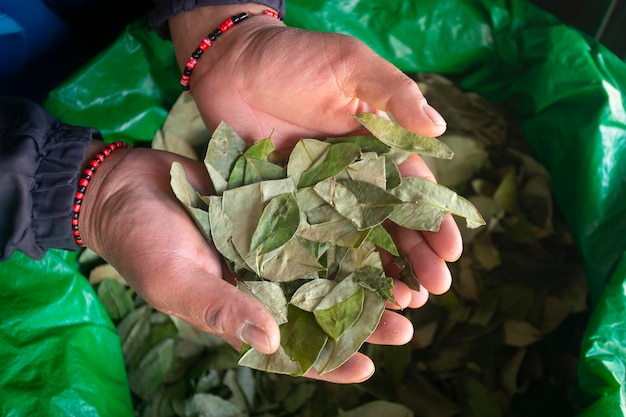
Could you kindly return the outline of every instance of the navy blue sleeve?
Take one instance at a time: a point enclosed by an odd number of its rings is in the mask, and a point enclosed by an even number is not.
[[[74,194],[81,165],[86,154],[89,142],[93,139],[101,139],[99,132],[92,128],[72,126],[61,122],[52,116],[37,104],[24,98],[10,97],[0,97],[0,261],[7,260],[17,249],[34,259],[41,259],[49,248],[75,250],[79,248],[72,237],[71,218]]]
[[[197,7],[206,6],[253,3],[262,4],[278,12],[280,17],[284,19],[285,13],[285,0],[154,0],[155,6],[149,15],[149,22],[151,27],[161,38],[166,39],[170,38],[168,23],[168,19],[183,11],[190,11]]]

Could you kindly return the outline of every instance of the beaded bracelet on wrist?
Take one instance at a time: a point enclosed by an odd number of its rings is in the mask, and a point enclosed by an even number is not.
[[[217,38],[234,26],[240,23],[249,17],[254,16],[246,12],[242,12],[229,18],[222,23],[204,38],[200,42],[196,49],[189,58],[183,70],[180,82],[186,92],[191,95],[190,80],[192,72],[200,58],[207,49],[213,45]],[[272,10],[265,10],[260,14],[262,15],[279,18],[279,14]]]
[[[78,186],[74,196],[74,202],[71,223],[73,236],[76,244],[84,248],[86,246],[83,241],[79,231],[78,223],[81,207],[86,191],[93,176],[101,164],[116,150],[122,148],[129,148],[128,144],[120,141],[116,141],[105,146],[94,158],[90,160],[78,181]]]

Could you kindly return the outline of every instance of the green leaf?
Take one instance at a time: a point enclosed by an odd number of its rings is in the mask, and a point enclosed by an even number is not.
[[[378,156],[389,152],[389,147],[374,136],[370,135],[366,136],[361,136],[337,137],[327,138],[326,142],[333,144],[338,143],[346,143],[344,142],[356,143],[360,148],[363,153],[371,152],[375,152]]]
[[[335,244],[346,247],[359,247],[369,234],[368,230],[362,231],[358,230],[352,221],[343,216],[333,206],[326,205],[307,211],[305,220],[301,222],[296,234],[303,238],[317,242],[332,242]]]
[[[385,176],[387,181],[386,184],[386,190],[390,190],[396,187],[401,184],[402,178],[400,172],[396,163],[394,160],[387,156],[385,156],[385,166],[386,172]]]
[[[230,189],[266,180],[280,179],[286,177],[286,169],[267,160],[268,156],[275,150],[274,146],[271,139],[267,138],[257,142],[247,149],[237,160],[228,178],[228,188]]]
[[[170,184],[173,192],[189,213],[199,229],[207,239],[211,239],[210,227],[208,211],[208,206],[198,193],[187,180],[182,164],[173,161],[170,171]]]
[[[242,417],[244,414],[244,410],[231,402],[216,395],[208,393],[196,393],[185,402],[185,416],[222,417]]]
[[[291,153],[289,159],[287,166],[287,176],[292,177],[295,183],[298,185],[304,173],[316,164],[326,153],[327,149],[331,146],[329,143],[315,139],[300,139],[297,143]]]
[[[367,338],[371,335],[379,323],[385,308],[385,301],[376,294],[368,290],[364,290],[364,300],[362,313],[353,326],[348,329],[338,340],[329,339],[317,360],[313,366],[318,373],[323,374],[338,368],[340,366],[358,351]]]
[[[291,360],[297,362],[300,367],[300,374],[306,373],[313,365],[327,341],[328,337],[316,321],[316,317],[311,313],[300,309],[293,305],[288,305],[288,322],[280,325],[281,345]]]
[[[290,177],[285,179],[264,181],[224,191],[222,198],[221,208],[225,218],[229,219],[231,226],[229,230],[231,236],[224,236],[246,262],[239,262],[246,265],[248,259],[253,253],[250,249],[251,240],[261,218],[265,206],[272,198],[285,193],[295,193],[295,185]],[[220,226],[212,224],[212,229]]]
[[[395,123],[380,116],[370,113],[361,113],[354,117],[377,138],[388,146],[394,148],[398,148],[402,150],[444,159],[452,159],[453,153],[447,145],[435,138],[418,135],[407,130]]]
[[[280,285],[271,281],[237,281],[237,288],[246,293],[253,296],[259,300],[272,315],[279,325],[288,321],[287,312],[287,301]]]
[[[324,279],[316,279],[305,283],[298,288],[292,296],[289,303],[303,310],[311,312],[316,308],[323,298],[327,296],[330,291],[337,285],[335,281]]]
[[[404,255],[399,255],[394,258],[394,262],[400,269],[399,277],[400,281],[404,282],[409,288],[416,291],[420,291],[421,287],[419,280],[414,272],[411,264],[408,260]]]
[[[239,156],[246,150],[247,146],[246,142],[226,123],[222,122],[216,128],[209,142],[206,155],[205,156],[204,163],[207,169],[217,194],[220,194],[227,189],[227,183],[232,168]]]
[[[398,250],[391,236],[383,226],[379,224],[379,225],[373,227],[370,232],[368,236],[368,240],[378,247],[390,253],[395,256],[399,255]]]
[[[135,394],[136,394],[144,400],[147,400],[153,397],[155,393],[163,383],[166,375],[173,361],[175,340],[172,338],[166,338],[150,349],[140,362],[138,368],[129,368],[128,375],[129,384]]]
[[[387,218],[394,211],[394,205],[400,203],[398,199],[388,192],[378,187],[367,182],[359,181],[338,181],[332,178],[319,182],[314,186],[314,190],[340,213],[345,217],[351,220],[356,225],[357,229],[362,230],[370,228],[379,224]]]
[[[357,181],[361,181],[370,183],[382,189],[386,189],[387,185],[386,170],[385,162],[388,158],[375,156],[375,158],[369,158],[354,162],[346,167],[345,170],[349,179]],[[341,180],[345,178],[337,178]]]
[[[449,212],[455,215],[466,219],[467,227],[472,228],[476,228],[485,224],[485,221],[474,205],[466,199],[455,192],[441,185],[435,183],[427,179],[418,177],[405,177],[400,185],[391,191],[392,194],[401,200],[406,203],[412,203],[416,205],[423,204],[429,205],[437,209]]]
[[[298,188],[303,188],[312,186],[316,184],[320,181],[333,176],[337,174],[343,170],[359,156],[361,151],[359,146],[354,143],[348,142],[333,144],[328,147],[322,157],[318,159],[314,165],[303,173],[298,183]]]
[[[314,310],[313,313],[317,322],[320,326],[332,339],[336,340],[344,334],[356,321],[361,314],[364,298],[364,289],[351,280],[344,280],[331,290],[328,295],[324,297]]]
[[[380,297],[397,305],[398,304],[392,293],[393,283],[393,279],[386,276],[383,270],[381,269],[369,266],[366,266],[355,271],[354,276],[354,282],[366,289],[378,294]]]
[[[226,214],[223,209],[223,197],[215,196],[209,197],[209,216],[211,227],[211,232],[214,245],[221,255],[230,261],[241,265],[245,263],[244,259],[242,255],[233,244],[232,237],[234,228],[234,224]]]
[[[294,236],[300,222],[300,213],[295,196],[291,193],[285,193],[272,198],[263,210],[256,229],[253,234],[251,239],[250,248],[251,252],[259,248],[259,254],[263,254],[269,252],[282,246]]]
[[[298,362],[291,360],[289,356],[285,353],[284,349],[281,345],[274,353],[269,355],[263,354],[254,349],[250,348],[246,346],[247,350],[244,349],[238,362],[239,365],[248,367],[262,371],[267,372],[283,374],[297,376],[301,375],[301,368]]]
[[[133,310],[134,306],[132,298],[126,286],[119,282],[118,280],[110,278],[106,278],[99,283],[97,290],[97,295],[102,304],[109,315],[114,320],[119,320]]]
[[[246,264],[252,268],[259,276],[277,282],[287,282],[299,279],[310,279],[318,277],[317,272],[325,269],[306,247],[297,239],[291,239],[282,247],[266,254],[260,255],[253,253],[246,260]]]
[[[432,205],[421,202],[415,203],[402,203],[395,206],[393,213],[389,216],[389,220],[403,227],[414,230],[427,231],[431,231],[435,232],[439,230],[442,221],[448,211]]]

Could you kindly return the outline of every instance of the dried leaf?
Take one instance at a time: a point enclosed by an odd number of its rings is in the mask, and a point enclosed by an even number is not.
[[[317,359],[325,344],[328,338],[328,332],[321,328],[318,320],[316,316],[308,311],[302,310],[293,305],[289,305],[288,310],[288,321],[280,326],[281,344],[291,360],[298,363],[300,367],[299,375],[306,373]]]
[[[351,280],[344,280],[332,289],[327,296],[323,298],[313,311],[316,320],[319,325],[332,339],[336,340],[340,337],[351,327],[352,327],[361,314],[363,308],[364,296],[364,289]]]
[[[425,204],[431,205],[439,210],[443,210],[466,219],[467,227],[472,228],[476,228],[485,224],[483,217],[469,201],[448,188],[435,183],[424,178],[416,177],[405,177],[399,186],[392,190],[392,194],[401,200],[406,203],[412,203],[416,205]],[[393,216],[389,217],[393,220]]]
[[[315,191],[326,201],[345,217],[351,220],[359,230],[364,230],[376,226],[386,219],[393,211],[394,205],[401,202],[391,194],[384,190],[367,182],[359,181],[337,181],[331,178],[320,182],[314,186]]]
[[[385,119],[372,113],[361,113],[354,117],[376,137],[391,148],[398,148],[405,151],[446,159],[451,159],[454,153],[443,143],[439,140],[435,138],[418,135],[407,130],[392,121]]]
[[[216,192],[218,195],[227,189],[231,170],[233,166],[241,154],[246,150],[247,146],[246,142],[236,133],[234,129],[227,124],[223,122],[218,125],[210,139],[204,162],[209,174]]]
[[[287,322],[287,301],[280,285],[274,282],[268,281],[238,281],[237,286],[240,290],[257,298],[272,315],[279,325]]]
[[[358,145],[354,143],[347,142],[343,143],[332,144],[326,148],[325,152],[312,167],[303,172],[298,183],[298,188],[310,187],[325,179],[335,176],[342,171],[356,159],[360,155],[361,151]]]
[[[517,347],[526,347],[536,342],[541,339],[541,332],[534,326],[526,321],[510,319],[503,323],[505,342],[506,345]]]
[[[228,189],[231,189],[261,181],[266,180],[280,179],[285,177],[285,168],[268,161],[268,157],[275,149],[274,145],[270,138],[267,138],[257,142],[251,146],[238,158],[233,167],[228,178]]]
[[[259,249],[259,255],[264,254],[279,248],[290,240],[294,235],[300,222],[300,212],[294,194],[289,193],[285,193],[272,198],[263,210],[257,226],[251,238],[250,249],[251,252]]]

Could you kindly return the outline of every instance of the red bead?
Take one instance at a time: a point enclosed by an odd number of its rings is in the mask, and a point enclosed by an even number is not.
[[[264,10],[263,13],[264,14],[271,17],[278,18],[278,13],[274,12],[276,11],[268,10]]]
[[[93,171],[90,169],[88,168],[84,170],[83,173],[85,176],[91,178],[93,174]]]
[[[200,49],[204,51],[205,50],[209,47],[211,47],[213,43],[212,42],[212,41],[207,38],[205,38],[200,42],[199,47]]]
[[[77,226],[78,224],[78,219],[74,218],[71,221],[72,226]]]
[[[111,151],[109,150],[111,149],[106,148],[102,150],[102,152],[104,155],[104,157],[106,157],[110,156]]]
[[[82,187],[87,187],[89,184],[89,180],[85,178],[82,178],[78,181],[78,185]]]
[[[92,159],[89,163],[89,165],[95,168],[98,168],[99,164],[99,161],[95,159]]]
[[[78,190],[75,194],[75,199],[79,200],[83,200],[84,196],[84,193],[79,191]]]
[[[104,154],[100,153],[98,153],[95,157],[99,163],[102,163],[106,157]]]
[[[81,208],[81,204],[74,204],[73,207],[73,212],[78,213],[79,213]]]
[[[222,32],[226,32],[229,28],[233,27],[234,23],[233,24],[232,18],[230,18],[218,26],[220,27],[219,28]]]

